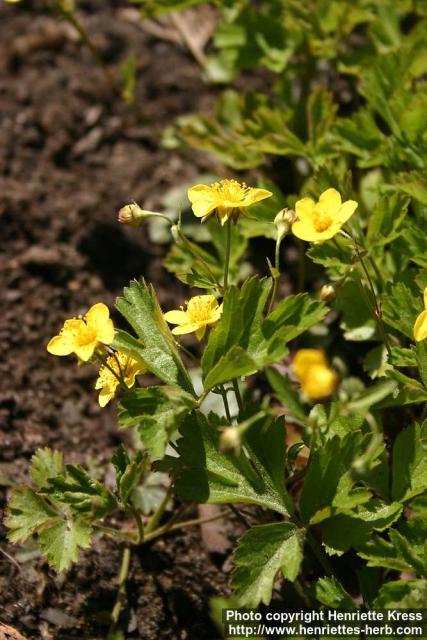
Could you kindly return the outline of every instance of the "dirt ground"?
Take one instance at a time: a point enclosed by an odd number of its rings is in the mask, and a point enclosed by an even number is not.
[[[133,199],[155,209],[166,190],[212,168],[208,159],[193,152],[186,157],[160,148],[160,130],[180,114],[210,104],[210,90],[203,84],[198,66],[179,45],[149,35],[117,2],[89,1],[80,4],[81,16],[112,71],[132,51],[136,52],[138,68],[137,102],[140,113],[136,114],[112,95],[99,69],[71,31],[34,2],[22,6],[0,3],[0,210],[1,227],[0,288],[2,300],[0,326],[0,507],[4,507],[10,486],[25,481],[30,457],[40,445],[64,450],[67,460],[104,466],[120,441],[113,408],[99,409],[93,387],[95,376],[91,367],[77,368],[71,359],[53,358],[44,349],[49,338],[57,332],[65,318],[83,312],[100,300],[111,306],[124,285],[137,274],[155,282],[162,304],[172,303],[168,276],[161,266],[163,247],[150,244],[143,231],[126,230],[115,221],[118,208]],[[4,527],[0,526],[0,621],[15,626],[27,639],[104,638],[116,593],[116,579],[121,553],[120,545],[104,539],[96,541],[93,549],[81,555],[78,564],[60,578],[30,548],[20,552],[18,565],[12,560],[20,550],[8,544]],[[227,571],[222,570],[226,557],[209,553],[194,530],[161,539],[133,556],[123,619],[126,638],[161,639],[207,639],[217,637],[208,613],[210,596],[227,593]],[[178,296],[175,282],[172,296]]]

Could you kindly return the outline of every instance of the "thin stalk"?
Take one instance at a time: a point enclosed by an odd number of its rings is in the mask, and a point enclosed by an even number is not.
[[[240,520],[245,527],[250,528],[251,525],[244,515],[232,504],[231,503],[228,505],[233,514]]]
[[[137,545],[141,544],[144,540],[144,528],[140,512],[132,505],[130,505],[130,510],[135,519],[137,526],[137,536],[135,542],[136,546]]]
[[[306,269],[305,256],[305,251],[303,241],[299,240],[298,243],[298,292],[303,292],[305,287],[305,273]]]
[[[331,564],[325,553],[323,551],[315,538],[311,532],[308,529],[306,532],[306,538],[309,545],[317,559],[328,576],[333,576],[339,581]]]
[[[170,485],[167,490],[161,502],[156,510],[151,517],[145,528],[145,536],[150,533],[157,528],[161,518],[163,515],[172,495],[174,486]]]
[[[77,32],[83,43],[89,50],[95,62],[101,69],[109,86],[114,93],[120,95],[117,85],[113,76],[104,61],[97,47],[96,47],[88,33],[73,13],[64,8],[60,0],[54,0],[55,8],[74,29]]]
[[[232,383],[238,406],[239,410],[239,413],[242,414],[244,410],[244,406],[237,379],[233,379]]]
[[[194,361],[198,362],[198,358],[191,352],[181,343],[176,342],[176,344],[180,350],[181,350],[189,357]]]
[[[194,246],[192,242],[190,242],[182,232],[180,228],[178,230],[178,235],[181,240],[186,246],[194,257],[201,262],[209,274],[219,291],[221,291],[221,285],[213,273],[210,267],[199,250],[197,246]]]
[[[223,283],[224,293],[225,293],[228,287],[228,283],[229,267],[231,251],[231,219],[228,219],[226,223],[226,248],[225,252],[224,275],[224,285]]]
[[[275,270],[273,278],[273,286],[270,300],[267,315],[272,311],[276,298],[277,294],[278,284],[280,276],[280,249],[282,238],[278,237],[276,241],[275,252]]]
[[[135,535],[134,531],[123,531],[109,527],[107,527],[100,525],[96,525],[96,530],[104,535],[108,535],[115,538],[121,538],[129,542],[135,542]]]
[[[198,518],[176,523],[171,525],[168,523],[156,529],[150,533],[146,535],[144,542],[150,541],[167,533],[178,530],[194,526],[203,524],[209,522],[220,519],[227,515],[226,512],[221,512],[221,513],[211,517],[203,519],[198,519]]]
[[[378,300],[376,292],[371,278],[365,262],[359,251],[357,243],[354,243],[355,250],[367,280],[372,295],[375,303],[374,313],[382,339],[386,348],[389,357],[391,360],[391,348],[387,333],[382,318],[382,313],[380,304]]]
[[[112,637],[117,625],[125,596],[126,594],[126,582],[129,572],[131,553],[130,547],[127,546],[123,551],[121,565],[118,577],[118,589],[116,601],[111,614],[111,624],[108,637]]]
[[[224,406],[227,420],[228,420],[229,424],[232,424],[232,420],[228,401],[226,392],[223,385],[220,385],[219,387],[221,395],[223,399]]]

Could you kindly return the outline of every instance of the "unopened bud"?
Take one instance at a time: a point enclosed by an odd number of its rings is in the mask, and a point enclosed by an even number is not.
[[[118,221],[123,224],[128,225],[135,226],[139,226],[144,218],[147,217],[142,209],[136,203],[132,203],[125,206],[120,209],[118,216]]]
[[[278,238],[282,239],[284,236],[288,234],[290,230],[292,225],[297,219],[296,215],[294,211],[290,209],[284,208],[277,214],[274,220],[274,225],[276,226],[278,233]]]
[[[336,299],[336,290],[334,286],[330,284],[327,284],[322,287],[320,291],[320,299],[326,302],[332,300]]]
[[[233,450],[237,453],[240,449],[241,443],[241,438],[238,427],[226,427],[222,432],[220,439],[220,451],[223,452]]]

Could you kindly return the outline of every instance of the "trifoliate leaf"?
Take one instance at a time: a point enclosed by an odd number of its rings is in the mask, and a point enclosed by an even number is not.
[[[417,609],[422,608],[427,599],[427,580],[397,580],[388,582],[381,587],[379,594],[372,606],[378,609]]]
[[[255,526],[248,530],[241,538],[234,556],[235,569],[232,575],[232,585],[234,589],[240,606],[251,608],[257,607],[261,602],[267,605],[270,603],[273,587],[276,577],[279,573],[288,580],[294,581],[299,572],[302,555],[303,531],[293,524],[281,522]]]

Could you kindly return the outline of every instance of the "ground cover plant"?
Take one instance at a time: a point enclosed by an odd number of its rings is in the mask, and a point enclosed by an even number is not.
[[[79,366],[97,362],[100,372],[95,384],[101,407],[118,395],[118,424],[136,435],[131,451],[120,445],[112,459],[117,484],[113,490],[80,465],[66,463],[61,452],[41,447],[32,458],[30,485],[12,490],[6,522],[12,542],[22,542],[35,535],[49,563],[59,572],[69,568],[96,533],[124,540],[118,599],[113,609],[110,636],[116,638],[131,550],[169,532],[198,523],[182,517],[182,507],[164,517],[173,492],[183,502],[226,504],[245,526],[233,552],[232,598],[226,602],[247,608],[268,605],[273,598],[284,606],[385,607],[416,608],[425,604],[427,593],[425,554],[427,476],[425,403],[427,398],[427,293],[425,222],[427,199],[426,160],[426,8],[417,2],[309,3],[278,2],[220,3],[222,14],[204,70],[207,78],[225,83],[258,68],[269,70],[271,82],[262,92],[225,90],[219,97],[215,115],[188,114],[164,132],[164,144],[171,149],[187,145],[214,153],[227,168],[215,179],[191,185],[180,211],[146,211],[143,202],[126,204],[119,212],[119,222],[140,234],[158,228],[169,234],[171,246],[163,265],[189,289],[176,308],[161,308],[154,287],[136,274],[115,305],[128,327],[115,329],[107,305],[96,299],[83,317],[67,318],[46,347],[51,356],[76,356]],[[168,474],[171,484],[151,509],[142,499],[154,473]],[[176,3],[151,3],[150,13],[176,8]],[[129,529],[120,525],[131,515],[136,523]],[[230,170],[246,172],[246,182]],[[344,82],[340,103],[335,97]],[[216,612],[225,601],[215,601]]]

